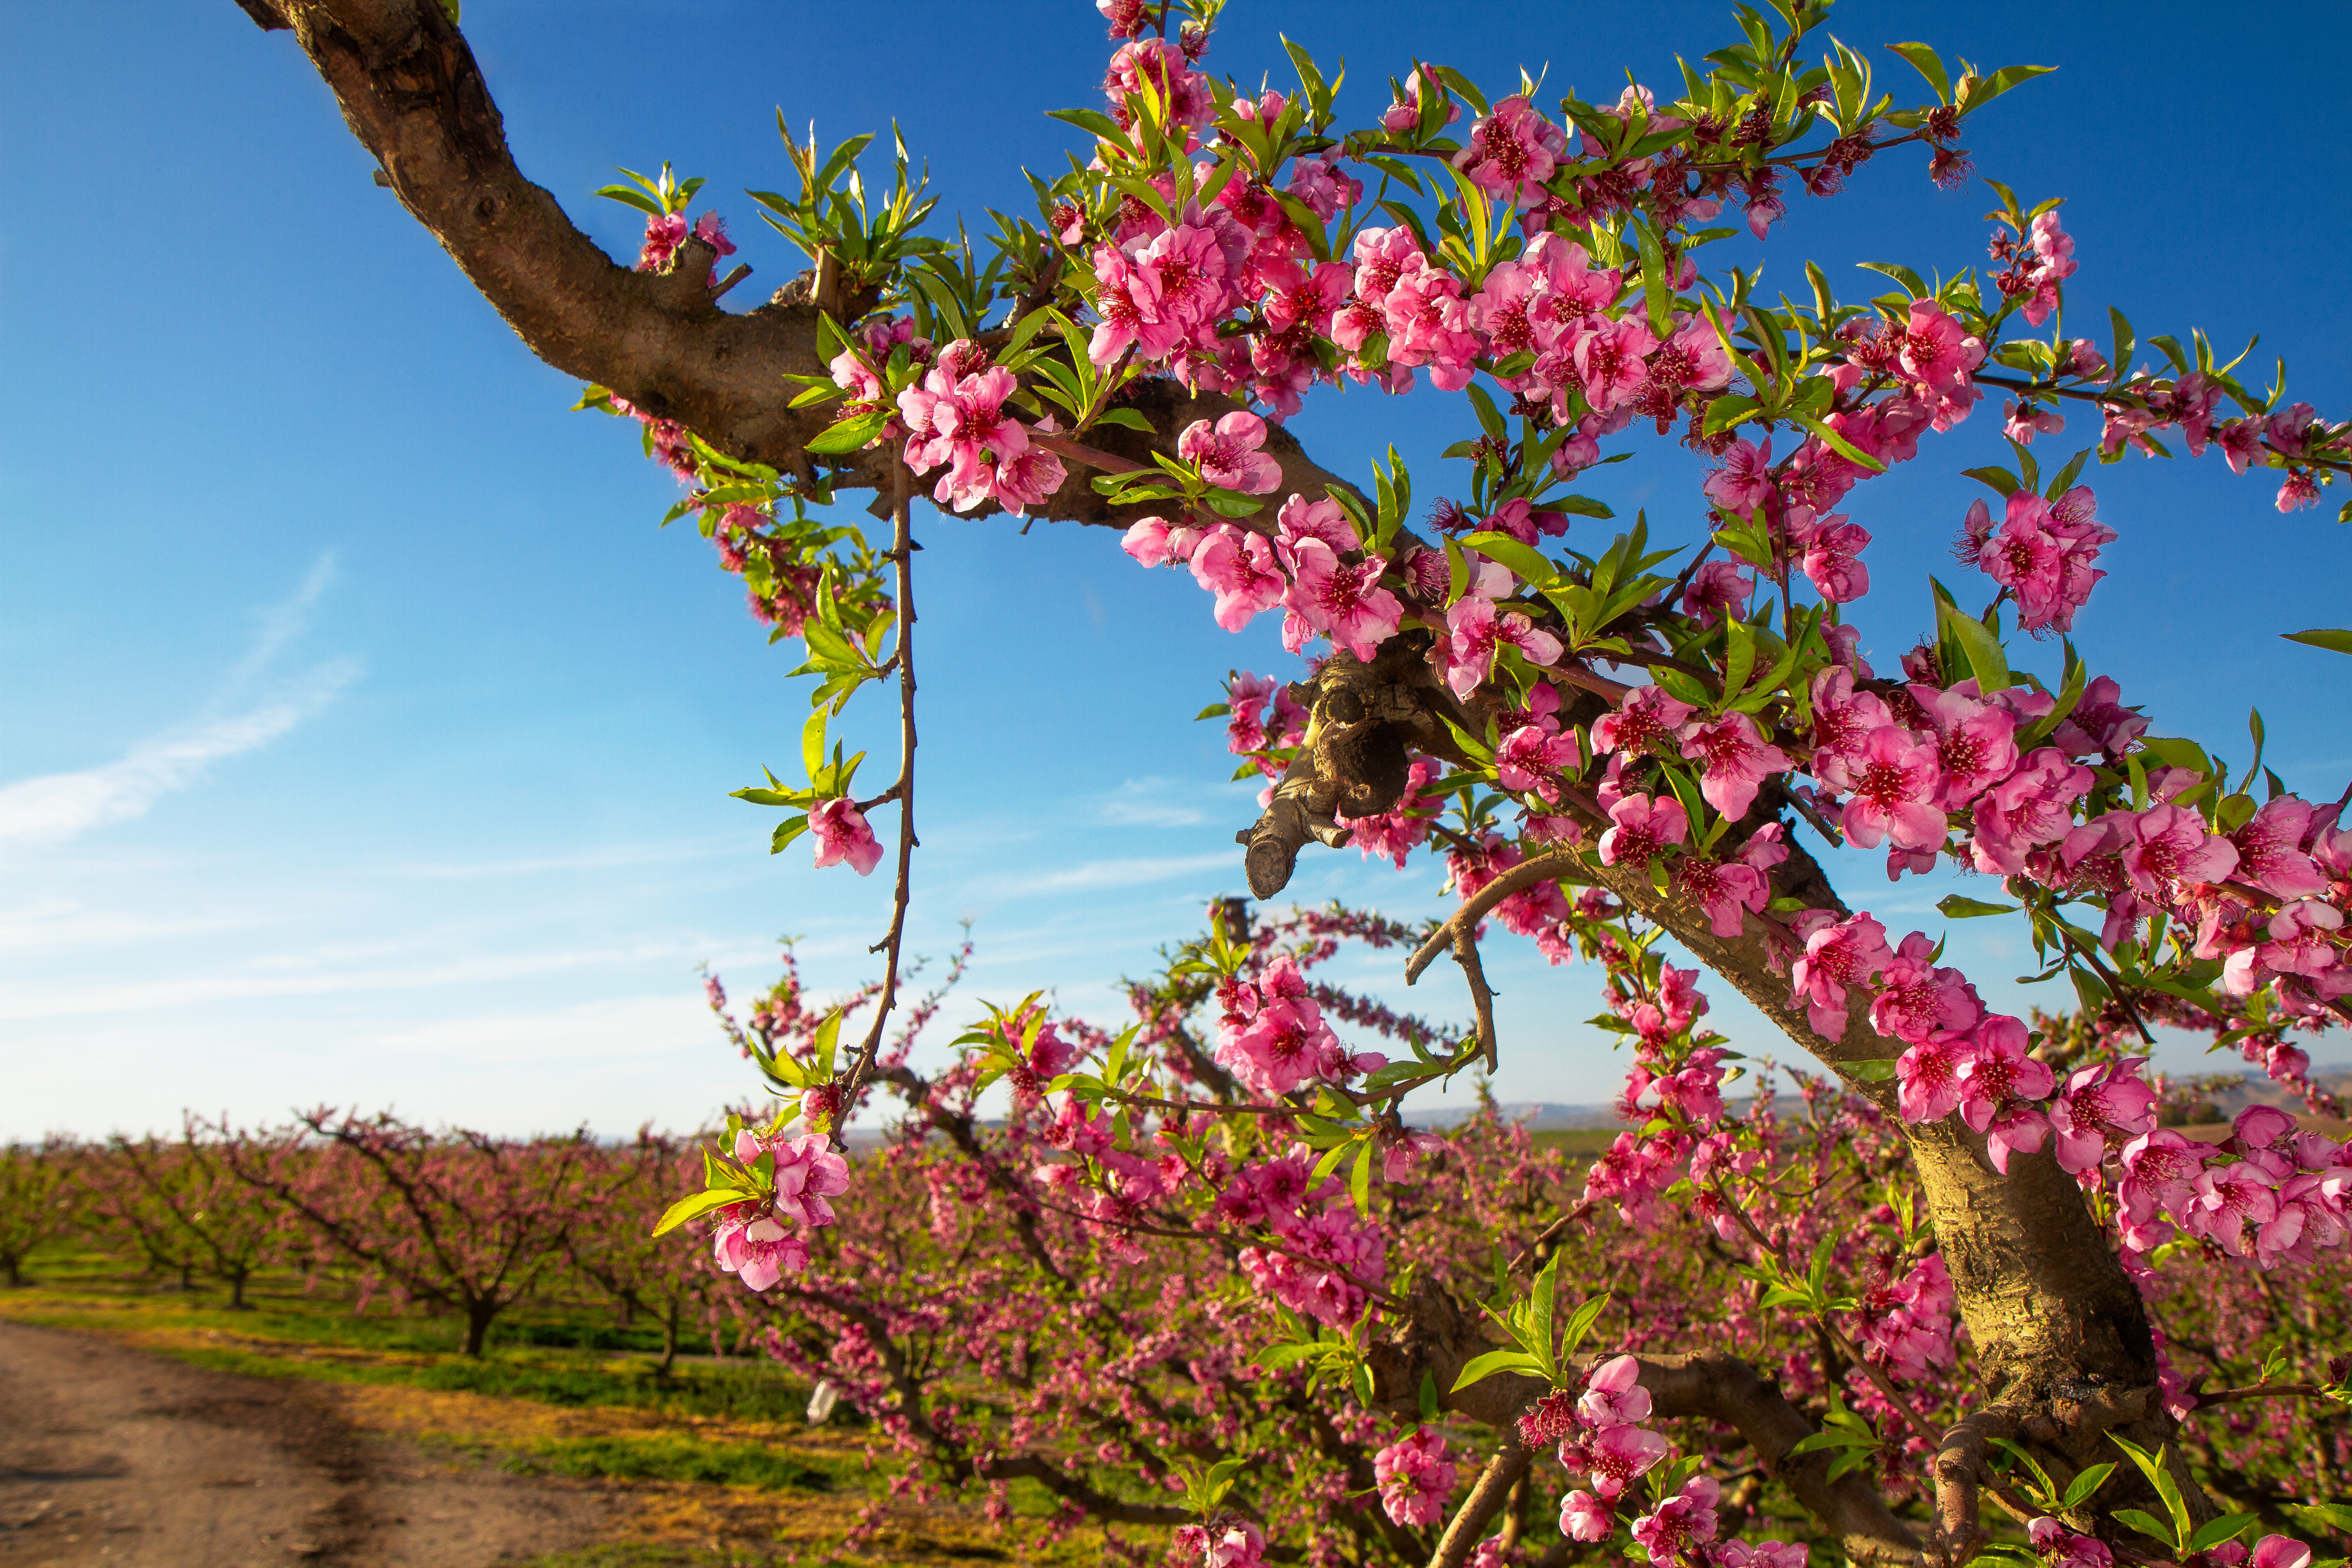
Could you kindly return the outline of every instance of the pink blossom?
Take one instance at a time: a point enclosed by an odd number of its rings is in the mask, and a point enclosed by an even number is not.
[[[1602,865],[1643,864],[1667,846],[1682,844],[1687,837],[1687,816],[1679,802],[1668,795],[1655,799],[1643,793],[1623,796],[1609,812],[1613,826],[1602,834],[1597,848]]]
[[[1720,1485],[1712,1478],[1701,1474],[1687,1480],[1677,1493],[1661,1501],[1654,1512],[1634,1521],[1631,1530],[1637,1544],[1644,1549],[1654,1568],[1674,1568],[1683,1552],[1696,1543],[1714,1540],[1718,1525],[1715,1508],[1720,1497]]]
[[[1561,769],[1581,764],[1580,750],[1575,732],[1557,733],[1534,724],[1514,729],[1503,741],[1496,757],[1498,783],[1507,790],[1537,793],[1549,801],[1557,801],[1559,794],[1557,775]]]
[[[1825,923],[1808,936],[1803,952],[1791,966],[1791,1005],[1801,1000],[1808,1007],[1809,1021],[1817,1033],[1832,1041],[1842,1038],[1847,1025],[1849,990],[1864,986],[1894,958],[1885,941],[1885,927],[1865,912],[1841,922]]]
[[[1920,931],[1906,935],[1881,977],[1879,990],[1868,1014],[1874,1028],[1883,1036],[1920,1045],[1940,1031],[1966,1031],[1975,1025],[1982,1009],[1958,970],[1932,964],[1933,943]]]
[[[881,858],[882,849],[866,819],[851,801],[842,796],[818,802],[809,812],[809,826],[815,843],[814,865],[818,869],[846,862],[861,876],[870,874]]]
[[[2283,795],[2269,802],[2229,837],[2240,855],[2236,876],[2285,900],[2326,892],[2328,883],[2311,857],[2300,847],[2309,834],[2315,814],[2312,806],[2289,795]]]
[[[1433,94],[1444,111],[1441,124],[1453,124],[1460,119],[1460,107],[1454,103],[1433,68],[1426,65],[1419,65],[1408,79],[1406,90],[1411,96],[1397,100],[1381,114],[1382,128],[1392,135],[1411,135],[1415,134],[1427,95]]]
[[[2111,1147],[2118,1148],[2155,1128],[2158,1095],[2137,1074],[2145,1058],[2126,1058],[2115,1063],[2081,1068],[2068,1078],[2049,1112],[2056,1136],[2054,1152],[2061,1167],[2075,1174],[2098,1169]]]
[[[1772,473],[1771,442],[1769,435],[1760,447],[1740,438],[1725,455],[1719,468],[1703,485],[1704,493],[1721,509],[1744,516],[1763,505],[1776,494]]]
[[[1209,531],[1191,555],[1191,574],[1202,588],[1215,594],[1214,620],[1222,628],[1238,633],[1255,615],[1282,602],[1289,585],[1282,574],[1272,543],[1263,536],[1222,522]]]
[[[2214,1242],[2233,1257],[2246,1255],[2246,1226],[2264,1226],[2278,1216],[2276,1178],[2252,1161],[2219,1167],[2208,1166],[2194,1178],[2194,1194],[2184,1212],[2175,1211],[2184,1228],[2204,1239]]]
[[[1277,516],[1276,544],[1286,549],[1307,538],[1319,539],[1335,552],[1345,553],[1360,550],[1361,542],[1350,520],[1337,501],[1328,499],[1311,501],[1295,492],[1283,502]]]
[[[763,1291],[776,1284],[785,1272],[798,1272],[808,1267],[809,1254],[806,1243],[764,1215],[748,1220],[732,1217],[721,1219],[713,1231],[713,1253],[719,1270],[735,1274],[753,1291]]]
[[[1265,421],[1255,415],[1238,411],[1223,416],[1213,427],[1207,420],[1193,421],[1179,437],[1178,458],[1198,464],[1202,479],[1210,484],[1251,494],[1267,494],[1280,486],[1281,473],[1276,460],[1260,450],[1267,436]]]
[[[1649,1418],[1654,1405],[1650,1392],[1639,1384],[1639,1361],[1632,1355],[1620,1355],[1596,1366],[1585,1381],[1585,1390],[1577,1403],[1577,1416],[1585,1426],[1600,1429],[1640,1423]]]
[[[2023,871],[2028,850],[2063,838],[2073,826],[2072,805],[2088,794],[2095,781],[2091,770],[2068,762],[2056,748],[2044,746],[2032,752],[2018,769],[1978,798],[1973,807],[1974,836],[1971,846],[1973,861],[1979,871],[2007,875]]]
[[[2054,1087],[2054,1076],[2047,1065],[2027,1056],[2028,1036],[2023,1023],[2008,1016],[1991,1016],[1976,1028],[1976,1051],[1957,1069],[1962,1093],[1960,1114],[1972,1129],[1986,1135],[1994,1167],[2005,1173],[2011,1152],[2032,1152],[2041,1147],[2050,1129],[2045,1119],[2025,1102],[2047,1099]]]
[[[1696,710],[1691,706],[1675,700],[1654,685],[1634,689],[1621,700],[1617,709],[1594,721],[1591,732],[1595,752],[1622,752],[1630,758],[1650,749],[1662,749],[1657,744],[1674,735]]]
[[[1792,766],[1791,759],[1768,742],[1755,721],[1747,714],[1733,712],[1709,721],[1692,721],[1679,731],[1682,756],[1701,764],[1700,792],[1706,801],[1727,818],[1737,819],[1747,814],[1763,780]]]
[[[1577,337],[1571,354],[1586,400],[1596,412],[1606,413],[1631,398],[1647,377],[1646,357],[1657,345],[1657,339],[1644,321],[1631,316],[1613,321],[1603,321]]]
[[[1187,564],[1201,536],[1201,531],[1188,527],[1171,526],[1163,517],[1147,516],[1130,526],[1122,536],[1122,550],[1139,563],[1150,568],[1170,563]]]
[[[1457,696],[1466,699],[1490,674],[1499,647],[1513,647],[1532,663],[1549,666],[1559,658],[1564,647],[1553,634],[1535,626],[1528,616],[1517,612],[1498,612],[1493,600],[1472,595],[1457,601],[1447,610],[1447,634],[1439,650],[1444,662],[1446,681]]]
[[[1764,872],[1752,866],[1738,862],[1721,864],[1693,854],[1679,858],[1674,868],[1677,889],[1685,898],[1702,908],[1716,936],[1730,939],[1742,935],[1744,929],[1743,910],[1761,915],[1769,904],[1770,890]]]
[[[2017,764],[2014,716],[2000,707],[1957,691],[1914,684],[1909,693],[1936,732],[1937,763],[1941,776],[1939,804],[1948,810],[1965,806],[1990,785],[2008,776]]]
[[[1374,1457],[1374,1472],[1384,1510],[1396,1524],[1424,1527],[1443,1517],[1456,1479],[1456,1467],[1448,1455],[1446,1440],[1430,1426],[1421,1426],[1412,1434],[1379,1450]]]
[[[2049,1568],[2112,1568],[2113,1557],[2109,1548],[2095,1538],[2073,1532],[2059,1520],[2044,1516],[2034,1519],[2029,1524],[2029,1539],[2035,1552]]]
[[[2170,1129],[2157,1128],[2134,1138],[2121,1152],[2120,1162],[2124,1173],[2118,1184],[2118,1197],[2127,1215],[2143,1223],[2168,1210],[2177,1214],[2192,1194],[2192,1185],[2201,1167],[2204,1148]]]
[[[1544,183],[1549,180],[1567,145],[1564,132],[1537,113],[1525,95],[1515,95],[1494,105],[1492,112],[1475,122],[1468,145],[1453,156],[1452,165],[1483,191],[1501,200],[1530,206],[1545,200]]]
[[[832,1151],[828,1135],[817,1131],[769,1148],[775,1157],[773,1212],[781,1218],[792,1218],[811,1227],[833,1225],[835,1215],[826,1200],[848,1191],[849,1176],[844,1155]],[[738,1157],[744,1157],[739,1133]]]
[[[1856,754],[1838,756],[1821,771],[1825,781],[1850,793],[1841,822],[1847,837],[1860,847],[1872,848],[1886,838],[1903,848],[1935,849],[1942,847],[1947,827],[1946,815],[1935,805],[1942,783],[1936,747],[1916,742],[1908,731],[1891,723],[1870,733]]]
[[[1570,1491],[1563,1498],[1559,1516],[1559,1527],[1563,1535],[1580,1542],[1595,1542],[1607,1541],[1614,1531],[1614,1517],[1607,1507],[1589,1492],[1579,1489]]]
[[[1448,272],[1430,267],[1416,255],[1414,265],[1406,268],[1381,303],[1391,340],[1389,356],[1391,363],[1402,366],[1428,366],[1433,386],[1452,392],[1469,384],[1481,347],[1461,292],[1460,280]]]
[[[1885,702],[1873,692],[1854,690],[1853,671],[1834,665],[1815,676],[1809,694],[1813,718],[1811,739],[1817,763],[1834,756],[1860,756],[1869,735],[1894,723]]]
[[[2265,1535],[2255,1546],[2248,1568],[2309,1568],[2313,1553],[2309,1546],[2281,1535]]]
[[[1333,550],[1319,539],[1307,537],[1290,548],[1295,579],[1280,600],[1289,612],[1283,629],[1286,647],[1296,653],[1312,632],[1320,632],[1360,659],[1371,660],[1381,643],[1397,633],[1404,611],[1392,592],[1378,584],[1387,563],[1376,553],[1351,566],[1341,563]]]
[[[1603,1429],[1585,1449],[1594,1492],[1603,1500],[1612,1500],[1623,1492],[1628,1484],[1663,1460],[1671,1448],[1661,1435],[1637,1426],[1617,1426]]]
[[[1682,603],[1683,610],[1702,626],[1711,628],[1726,615],[1744,620],[1754,587],[1753,574],[1733,561],[1711,561],[1701,565],[1692,576]]]
[[[1843,514],[1834,514],[1822,519],[1807,534],[1799,565],[1824,600],[1833,604],[1848,603],[1867,594],[1869,583],[1868,568],[1860,559],[1860,552],[1870,543],[1871,535],[1860,526],[1848,521]]]
[[[1180,47],[1162,38],[1144,37],[1125,45],[1113,55],[1102,86],[1117,119],[1125,125],[1129,98],[1139,95],[1160,103],[1170,126],[1206,127],[1214,120],[1215,103],[1206,77],[1190,69]]]
[[[1985,351],[1981,341],[1967,334],[1958,322],[1930,300],[1914,300],[1902,331],[1899,363],[1904,372],[1935,391],[1948,393],[1967,387],[1970,373],[1982,363]]]
[[[1974,1057],[1975,1046],[1972,1035],[1963,1030],[1937,1030],[1906,1050],[1897,1060],[1898,1109],[1905,1120],[1916,1122],[1937,1121],[1958,1109],[1964,1096],[1959,1077],[1961,1068]]]
[[[2203,820],[2194,810],[2172,805],[2157,805],[2129,820],[2128,837],[2122,850],[2122,864],[2134,887],[2153,897],[2166,896],[2175,883],[2214,883],[2228,879],[2237,867],[2238,850],[2228,839],[2207,832]]]

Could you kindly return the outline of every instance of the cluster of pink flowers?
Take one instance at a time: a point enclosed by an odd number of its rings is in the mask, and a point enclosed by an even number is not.
[[[1898,1377],[1914,1381],[1926,1378],[1934,1368],[1948,1368],[1954,1362],[1953,1311],[1956,1297],[1952,1279],[1940,1254],[1931,1254],[1896,1279],[1864,1292],[1857,1315],[1858,1338],[1866,1357]]]
[[[2008,299],[2024,298],[2021,312],[2031,326],[2041,327],[2060,306],[2060,285],[2077,269],[2074,239],[2063,232],[2055,208],[2032,217],[2021,240],[2011,233],[1996,233],[1990,247],[1993,259],[2010,263],[1995,279],[1996,286]]]
[[[716,282],[716,259],[734,254],[737,247],[724,232],[723,217],[714,210],[707,211],[690,224],[683,211],[650,216],[646,218],[643,245],[635,271],[660,271],[666,269],[689,234],[709,245],[715,253],[709,280]]]
[[[1262,1293],[1316,1321],[1342,1328],[1359,1321],[1369,1300],[1367,1287],[1380,1285],[1387,1272],[1386,1250],[1381,1236],[1357,1212],[1343,1183],[1334,1176],[1311,1184],[1314,1152],[1303,1144],[1295,1144],[1285,1156],[1244,1165],[1234,1172],[1216,1199],[1216,1215],[1228,1225],[1264,1227],[1274,1245],[1243,1247],[1237,1256],[1245,1273]]]
[[[1257,1524],[1245,1519],[1220,1516],[1204,1524],[1181,1526],[1171,1535],[1170,1555],[1171,1561],[1199,1563],[1202,1568],[1267,1568],[1265,1536]],[[1140,5],[1141,0],[1097,0],[1104,6],[1126,4]]]
[[[1293,653],[1318,635],[1367,660],[1401,627],[1405,607],[1381,581],[1388,561],[1364,546],[1347,513],[1333,500],[1309,500],[1295,492],[1281,504],[1273,537],[1223,522],[1202,525],[1151,515],[1129,527],[1122,542],[1127,553],[1144,565],[1181,564],[1214,599],[1213,616],[1220,626],[1237,633],[1260,613],[1278,607],[1285,611],[1284,644]],[[1216,434],[1199,442],[1197,450],[1213,451],[1230,477],[1252,482],[1279,481],[1274,461],[1255,450],[1265,440],[1265,424],[1251,414],[1234,414],[1219,421]],[[1210,426],[1198,421],[1184,433],[1183,442]]]
[[[2127,1264],[2169,1239],[2177,1230],[2269,1268],[2282,1261],[2309,1262],[2317,1249],[2340,1245],[2352,1229],[2352,1144],[2299,1130],[2294,1118],[2273,1107],[2256,1105],[2239,1114],[2231,1138],[2217,1145],[2196,1144],[2170,1129],[2152,1128],[2124,1144],[2117,1160],[2120,1174],[2117,1185]]]
[[[1442,1519],[1456,1481],[1457,1468],[1443,1436],[1424,1425],[1376,1452],[1373,1469],[1383,1510],[1391,1521],[1401,1525],[1423,1528]]]
[[[1573,1489],[1563,1499],[1559,1522],[1564,1534],[1587,1542],[1608,1540],[1616,1526],[1612,1505],[1638,1478],[1664,1460],[1671,1450],[1664,1437],[1641,1425],[1652,1413],[1651,1396],[1639,1384],[1639,1363],[1633,1356],[1622,1355],[1596,1365],[1587,1375],[1578,1396],[1561,1389],[1546,1395],[1519,1418],[1520,1436],[1530,1449],[1556,1444],[1559,1460],[1566,1468],[1587,1478],[1591,1490]]]
[[[713,1252],[719,1269],[735,1274],[754,1291],[765,1291],[786,1273],[805,1270],[810,1258],[804,1236],[786,1228],[788,1223],[811,1230],[834,1224],[835,1213],[827,1200],[848,1191],[847,1163],[824,1133],[809,1133],[794,1139],[763,1138],[747,1129],[737,1132],[733,1151],[737,1159],[749,1165],[765,1155],[772,1158],[773,1194],[766,1200],[730,1205],[714,1213]]]
[[[904,460],[919,475],[947,465],[932,493],[937,503],[962,512],[992,501],[1017,516],[1053,495],[1066,477],[1060,459],[1032,442],[1029,430],[1004,406],[1018,386],[1012,373],[990,363],[985,351],[961,338],[943,348],[920,382],[899,392],[896,402],[907,432]],[[863,390],[854,372],[845,385]]]
[[[2086,603],[2093,588],[2106,574],[2092,567],[2103,546],[2116,538],[2115,531],[2095,521],[2095,501],[2089,488],[2078,485],[2053,502],[2021,488],[2007,498],[2004,519],[1996,526],[1985,501],[1974,502],[1964,521],[1960,552],[2014,597],[2020,627],[2037,636],[2071,631],[2074,614]]]
[[[1387,1058],[1379,1053],[1349,1053],[1326,1021],[1294,959],[1284,953],[1268,962],[1255,982],[1233,976],[1220,983],[1217,995],[1223,1008],[1217,1059],[1259,1096],[1282,1096],[1310,1083],[1343,1084],[1350,1078],[1385,1067]]]

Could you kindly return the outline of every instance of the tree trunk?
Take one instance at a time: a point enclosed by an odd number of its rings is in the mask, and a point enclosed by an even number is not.
[[[663,1322],[663,1350],[657,1367],[657,1377],[667,1378],[671,1373],[679,1342],[679,1321],[682,1310],[682,1303],[673,1299]]]
[[[20,1259],[14,1254],[0,1259],[0,1264],[5,1264],[7,1286],[12,1289],[20,1287],[23,1282],[20,1271]]]
[[[484,1353],[488,1331],[499,1310],[499,1304],[492,1302],[476,1300],[466,1306],[467,1324],[463,1353],[469,1357],[479,1359]]]
[[[232,1292],[229,1307],[231,1310],[252,1310],[243,1298],[250,1270],[237,1269],[231,1272],[228,1276]]]

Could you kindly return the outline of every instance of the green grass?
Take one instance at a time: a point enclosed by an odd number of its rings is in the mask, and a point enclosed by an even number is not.
[[[484,1358],[463,1357],[461,1321],[412,1310],[396,1315],[382,1301],[362,1315],[352,1282],[331,1278],[307,1291],[299,1276],[275,1270],[248,1282],[249,1310],[232,1311],[219,1286],[185,1293],[146,1280],[109,1255],[58,1246],[34,1255],[25,1289],[1,1294],[14,1321],[84,1330],[142,1328],[210,1331],[247,1342],[173,1349],[166,1353],[219,1371],[333,1382],[393,1384],[526,1399],[557,1406],[623,1405],[666,1414],[798,1423],[809,1390],[762,1355],[719,1360],[705,1354],[682,1355],[667,1377],[656,1374],[658,1331],[617,1326],[602,1309],[558,1300],[527,1300],[494,1324]]]
[[[1600,1129],[1557,1129],[1530,1131],[1529,1136],[1537,1149],[1559,1149],[1571,1155],[1594,1156],[1605,1152],[1624,1129],[1619,1128]]]
[[[780,1490],[830,1492],[839,1478],[829,1469],[803,1458],[749,1444],[709,1442],[667,1435],[650,1436],[614,1436],[552,1440],[506,1460],[508,1469],[592,1479],[684,1481]]]

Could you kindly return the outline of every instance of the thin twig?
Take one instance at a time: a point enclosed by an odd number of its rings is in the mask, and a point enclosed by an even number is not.
[[[1577,862],[1572,850],[1556,849],[1532,858],[1497,876],[1462,903],[1454,914],[1431,935],[1406,963],[1405,973],[1408,984],[1412,984],[1440,954],[1455,946],[1458,936],[1472,931],[1498,902],[1526,888],[1575,868]]]
[[[870,950],[887,952],[885,973],[871,1024],[843,1089],[835,1125],[846,1120],[872,1072],[884,1037],[886,1023],[896,999],[905,922],[910,897],[912,851],[918,845],[914,818],[914,771],[918,741],[915,719],[916,680],[911,637],[917,616],[911,593],[911,471],[901,462],[894,466],[893,551],[898,604],[898,645],[895,656],[898,668],[901,764],[898,777],[889,792],[899,806],[900,821],[891,920],[886,936]]]

